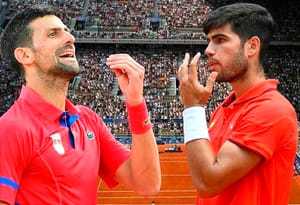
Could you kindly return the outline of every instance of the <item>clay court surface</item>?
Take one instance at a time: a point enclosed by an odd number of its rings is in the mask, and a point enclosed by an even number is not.
[[[120,185],[112,189],[108,189],[105,184],[100,179],[99,182],[97,201],[98,205],[133,204],[146,204],[150,205],[154,202],[153,204],[158,205],[170,204],[177,205],[182,205],[187,204],[194,205],[196,193],[193,187],[189,173],[188,167],[186,159],[184,145],[179,145],[184,152],[164,152],[165,148],[171,145],[159,145],[161,167],[162,173],[162,184],[160,192],[156,196],[147,198],[137,195],[133,192]],[[290,204],[300,204],[300,176],[294,177],[292,185],[292,191],[290,199]]]

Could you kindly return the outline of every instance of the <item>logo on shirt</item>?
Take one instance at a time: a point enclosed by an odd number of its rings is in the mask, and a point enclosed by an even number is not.
[[[231,131],[233,128],[233,123],[231,123],[229,125]]]
[[[215,125],[215,121],[214,121],[210,123],[209,128],[210,129]]]
[[[90,140],[95,138],[95,136],[93,132],[91,131],[87,131],[86,135],[89,140],[90,138]]]
[[[61,136],[59,133],[56,133],[50,136],[52,138],[53,142],[53,146],[56,151],[60,154],[61,154],[61,155],[65,153],[65,151],[62,143]]]

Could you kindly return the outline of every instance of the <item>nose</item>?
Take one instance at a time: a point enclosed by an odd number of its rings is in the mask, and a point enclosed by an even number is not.
[[[64,32],[66,33],[66,38],[67,44],[74,44],[75,42],[75,37],[71,34],[72,33],[68,31]]]
[[[214,55],[215,53],[215,51],[214,51],[212,43],[208,43],[208,44],[204,52],[204,54],[208,56],[209,57]]]

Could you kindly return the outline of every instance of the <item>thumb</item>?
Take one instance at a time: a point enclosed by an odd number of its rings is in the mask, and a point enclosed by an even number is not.
[[[207,80],[206,87],[205,87],[208,92],[211,93],[212,93],[213,87],[218,74],[217,72],[212,72],[209,76]]]

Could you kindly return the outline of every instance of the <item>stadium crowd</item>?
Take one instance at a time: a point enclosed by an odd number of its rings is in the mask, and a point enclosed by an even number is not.
[[[109,54],[123,52],[131,55],[140,63],[146,68],[144,93],[152,120],[156,136],[163,139],[167,142],[181,142],[183,129],[182,118],[182,107],[177,90],[176,72],[182,61],[185,52],[196,53],[199,49],[202,53],[205,45],[135,45],[95,44],[83,44],[77,43],[77,56],[82,69],[80,75],[74,78],[70,85],[69,96],[73,102],[87,105],[101,115],[117,137],[128,136],[129,134],[124,99],[118,88],[115,77],[105,62]],[[172,39],[177,38],[204,39],[204,35],[195,28],[200,28],[206,14],[210,11],[210,7],[204,1],[184,0],[180,1],[170,0],[159,1],[156,6],[155,1],[130,1],[126,0],[112,1],[102,1],[90,0],[88,5],[84,5],[86,1],[74,0],[65,1],[55,0],[42,1],[38,0],[14,0],[9,6],[7,17],[21,9],[36,3],[49,3],[58,7],[62,18],[73,31],[74,35],[79,39],[84,38],[102,38],[106,39],[117,38],[163,38]],[[275,45],[270,48],[270,52],[265,61],[266,74],[270,77],[280,79],[280,90],[293,104],[300,118],[299,98],[300,94],[300,58],[300,46],[293,46]],[[9,108],[18,95],[22,82],[0,59],[0,104],[0,116]],[[300,41],[299,23],[297,20],[299,16],[299,12],[287,12],[283,15],[280,10],[276,12],[282,14],[278,17],[279,33],[275,36],[275,40],[288,41]],[[215,108],[231,90],[228,84],[218,83],[214,89],[219,91],[214,93],[207,106],[207,119]],[[150,27],[156,24],[151,24],[155,10],[159,15],[162,20],[157,30]],[[201,69],[199,72],[200,80],[205,83],[208,69]],[[78,21],[84,16],[84,30],[77,30],[82,28],[78,27]],[[199,67],[206,68],[205,58],[200,60]],[[127,30],[120,32],[121,27],[127,27]],[[286,19],[292,19],[288,24]]]
[[[178,51],[170,51],[170,48],[154,48],[145,49],[144,47],[128,46],[122,48],[114,49],[108,46],[94,45],[90,47],[78,45],[77,53],[79,61],[82,68],[81,74],[73,80],[70,86],[69,96],[73,102],[87,105],[101,115],[110,126],[112,130],[116,135],[127,136],[129,132],[126,117],[127,116],[123,97],[120,93],[117,86],[114,75],[104,62],[109,54],[116,52],[123,52],[130,53],[136,60],[144,65],[146,70],[144,91],[150,114],[154,124],[154,129],[157,136],[182,136],[182,106],[177,92],[172,94],[172,86],[176,89],[176,83],[172,85],[171,81],[176,75],[178,65],[181,61],[182,55],[187,50],[173,49]],[[280,89],[285,96],[289,99],[298,111],[298,118],[300,109],[299,104],[299,84],[300,80],[299,69],[300,59],[296,57],[300,55],[300,50],[291,50],[274,47],[266,60],[267,76],[274,77],[280,80]],[[21,82],[2,62],[0,71],[1,73],[1,103],[1,114],[7,109],[18,95],[18,92]],[[219,91],[214,93],[207,108],[207,117],[209,117],[216,105],[221,102],[231,89],[228,84],[217,83],[214,89]],[[199,70],[200,80],[204,82],[206,78],[208,69]],[[200,65],[205,67],[205,59],[201,59]]]
[[[186,39],[205,40],[205,36],[201,28],[205,16],[212,10],[211,6],[204,0],[180,0],[141,0],[137,1],[121,0],[114,1],[110,0],[103,1],[91,0],[87,1],[75,0],[11,0],[8,10],[8,18],[16,12],[33,4],[42,3],[56,6],[60,14],[60,18],[71,28],[74,35],[78,38],[92,38],[113,39],[117,38],[126,39],[150,39]],[[300,41],[300,26],[298,9],[300,5],[300,1],[286,1],[284,7],[271,2],[263,5],[270,8],[276,21],[278,31],[274,37],[275,40],[282,41]]]

